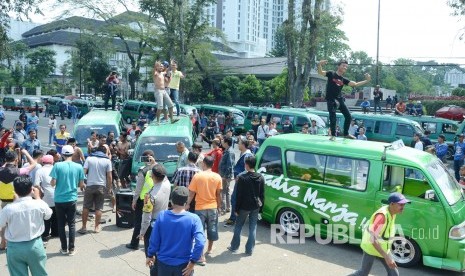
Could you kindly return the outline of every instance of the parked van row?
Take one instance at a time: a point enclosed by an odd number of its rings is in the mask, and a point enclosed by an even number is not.
[[[5,110],[9,110],[16,111],[24,110],[27,112],[35,111],[36,109],[36,103],[40,113],[44,110],[44,105],[40,97],[25,97],[21,99],[15,98],[16,97],[5,96],[2,101],[2,105]]]
[[[279,224],[283,232],[292,235],[300,234],[303,226],[317,228],[321,236],[350,242],[356,244],[360,243],[363,230],[373,212],[386,203],[391,192],[401,192],[410,202],[396,220],[397,231],[393,242],[391,254],[399,266],[410,267],[422,261],[424,265],[448,270],[465,271],[465,195],[455,179],[441,161],[431,154],[406,147],[400,141],[392,144],[368,141],[361,143],[355,140],[339,138],[332,142],[324,136],[297,134],[274,136],[266,140],[257,153],[257,172],[261,172],[265,179],[265,198],[262,218],[272,224]],[[385,129],[395,130],[393,125]],[[374,132],[377,123],[371,126]]]
[[[157,103],[154,102],[144,101],[129,100],[124,102],[121,110],[123,118],[126,123],[130,124],[133,120],[137,120],[140,116],[140,112],[143,111],[147,115],[152,108],[156,111],[157,109]],[[190,115],[196,108],[190,105],[180,104],[180,113],[183,114]]]

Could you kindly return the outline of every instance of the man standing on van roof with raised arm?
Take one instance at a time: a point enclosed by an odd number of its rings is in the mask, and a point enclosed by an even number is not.
[[[170,98],[165,89],[165,74],[163,65],[158,61],[155,63],[154,70],[153,78],[155,85],[155,99],[157,103],[157,110],[156,115],[157,125],[160,121],[160,116],[162,111],[165,103],[168,107],[169,115],[172,124],[179,120],[179,118],[173,119],[173,109],[174,105]]]
[[[355,136],[349,135],[348,131],[351,119],[350,112],[345,104],[344,99],[342,96],[341,92],[344,85],[348,85],[352,87],[360,86],[366,84],[371,81],[371,77],[367,72],[365,75],[365,80],[358,82],[351,81],[343,77],[347,69],[348,65],[348,61],[339,61],[336,72],[330,71],[324,71],[321,67],[329,62],[327,60],[323,60],[318,63],[318,72],[319,74],[328,78],[327,82],[326,91],[327,108],[329,113],[329,117],[331,134],[330,140],[335,140],[336,126],[336,110],[338,106],[336,100],[339,104],[339,109],[343,114],[345,119],[344,126],[344,136],[347,138],[355,139]]]
[[[396,193],[391,193],[387,201],[389,205],[386,205],[377,210],[371,217],[367,226],[364,230],[362,238],[361,246],[363,253],[361,268],[352,274],[350,276],[365,276],[369,274],[375,259],[380,260],[386,270],[388,275],[391,276],[399,275],[395,261],[391,258],[390,251],[392,244],[392,239],[395,235],[396,230],[395,223],[396,215],[402,213],[405,204],[410,203],[402,194],[395,192]]]

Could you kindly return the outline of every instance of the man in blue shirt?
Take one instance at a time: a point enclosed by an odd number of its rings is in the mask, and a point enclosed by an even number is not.
[[[36,130],[32,129],[30,130],[29,131],[29,138],[25,140],[21,146],[22,148],[26,149],[31,156],[33,155],[34,150],[40,150],[41,146],[40,140],[36,138]]]
[[[441,133],[438,137],[438,143],[435,144],[436,155],[440,160],[444,162],[445,161],[445,157],[447,154],[448,150],[448,146],[445,142],[445,136],[442,134]]]
[[[454,149],[455,150],[454,157],[454,167],[455,177],[458,182],[460,180],[460,176],[459,172],[460,168],[464,163],[465,145],[464,141],[465,133],[464,135],[463,133],[459,135],[459,141],[455,142]]]
[[[56,187],[54,197],[58,228],[61,245],[60,252],[65,255],[68,254],[72,256],[76,253],[74,244],[75,236],[75,216],[76,212],[77,190],[78,184],[82,191],[83,190],[84,184],[84,171],[82,166],[72,161],[72,155],[75,153],[73,147],[69,145],[64,145],[61,154],[65,157],[65,162],[56,162],[50,174],[52,179],[50,183],[52,187]],[[67,243],[65,228],[65,223],[67,223],[69,230],[69,243]]]
[[[200,218],[196,215],[186,211],[186,204],[188,199],[189,191],[186,187],[177,186],[171,194],[172,210],[162,211],[157,218],[150,237],[149,245],[146,262],[147,266],[152,266],[156,263],[157,275],[192,275],[194,269],[195,263],[200,260],[206,240]]]
[[[32,112],[30,116],[28,117],[27,118],[27,129],[26,129],[28,132],[32,130],[35,130],[37,134],[39,119],[35,112]]]

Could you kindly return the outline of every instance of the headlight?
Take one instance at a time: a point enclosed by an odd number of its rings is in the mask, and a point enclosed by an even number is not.
[[[453,226],[450,230],[449,234],[449,238],[452,239],[456,240],[463,239],[465,238],[465,225],[463,222],[462,224],[455,226]]]

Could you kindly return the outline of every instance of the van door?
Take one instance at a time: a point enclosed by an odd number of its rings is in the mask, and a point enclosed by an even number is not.
[[[394,123],[389,121],[377,121],[375,125],[373,137],[375,141],[390,142],[392,142],[393,138],[393,129]]]
[[[396,217],[397,235],[401,229],[404,236],[415,241],[423,250],[423,255],[436,256],[442,256],[447,244],[446,242],[438,242],[448,236],[448,232],[446,220],[447,218],[442,202],[424,199],[426,190],[434,190],[430,182],[425,176],[422,171],[417,168],[397,165],[388,163],[383,165],[383,179],[381,189],[376,195],[375,206],[376,210],[382,206],[392,192],[400,192],[412,203],[406,205],[402,213]],[[414,250],[418,251],[418,248],[412,248],[411,244],[396,240],[393,244],[392,252],[396,261],[403,260],[407,262],[409,258],[413,258]]]

